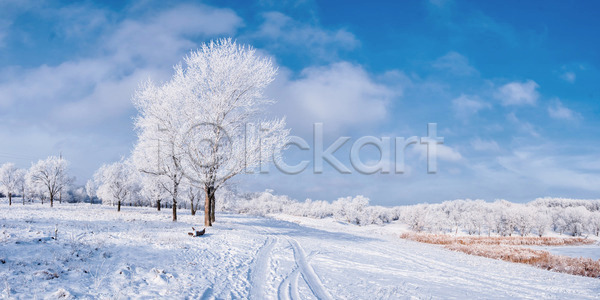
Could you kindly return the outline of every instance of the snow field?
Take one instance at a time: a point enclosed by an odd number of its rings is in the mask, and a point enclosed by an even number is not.
[[[179,222],[171,222],[170,210],[158,212],[150,208],[123,207],[119,214],[116,207],[84,204],[60,204],[51,210],[47,205],[0,205],[0,260],[0,297],[22,299],[63,297],[88,299],[107,298],[231,299],[236,298],[265,299],[358,299],[453,298],[477,297],[482,298],[567,298],[594,299],[600,294],[600,282],[595,279],[550,272],[527,266],[451,252],[434,245],[427,245],[399,239],[403,227],[395,224],[383,226],[373,225],[361,227],[338,222],[331,218],[315,219],[275,214],[269,218],[232,214],[218,214],[216,226],[208,229],[205,236],[192,238],[187,235],[192,226],[201,228],[202,214],[192,217],[187,210],[180,210]],[[57,240],[53,239],[55,228],[58,228]]]

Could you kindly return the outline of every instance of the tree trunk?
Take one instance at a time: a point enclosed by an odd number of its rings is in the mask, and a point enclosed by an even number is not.
[[[210,227],[212,226],[211,215],[211,200],[214,196],[214,187],[210,186],[206,186],[205,189],[205,225],[206,227]]]
[[[190,196],[191,211],[191,215],[194,216],[195,216],[196,211],[194,205],[194,196],[192,196],[191,198]]]
[[[63,191],[59,192],[59,202],[61,205],[62,201],[62,192]]]
[[[175,202],[172,207],[173,215],[173,222],[176,222],[177,220],[177,209],[176,200],[174,199],[172,200]]]
[[[215,221],[215,192],[213,189],[213,194],[210,200],[211,200],[211,206],[210,211],[211,223],[214,223]]]
[[[121,202],[119,199],[118,204],[118,212],[120,212],[121,206]]]
[[[53,207],[53,202],[54,196],[51,192],[50,197],[50,206]]]
[[[9,201],[9,206],[12,205],[12,195],[9,191],[8,195]]]
[[[157,200],[157,211],[160,211],[161,209],[161,200]]]
[[[173,222],[176,222],[177,220],[177,203],[178,187],[179,183],[175,183],[174,181],[173,192]]]

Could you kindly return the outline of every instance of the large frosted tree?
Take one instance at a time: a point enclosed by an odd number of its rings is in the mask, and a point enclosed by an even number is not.
[[[176,66],[174,75],[169,81],[157,86],[151,82],[144,83],[134,98],[134,102],[140,114],[136,120],[140,141],[160,141],[168,155],[169,164],[175,165],[190,182],[203,189],[205,194],[205,226],[211,226],[214,221],[215,194],[228,180],[245,171],[250,171],[277,158],[280,152],[273,150],[282,148],[287,142],[288,132],[283,119],[265,119],[264,112],[266,105],[273,102],[263,96],[264,89],[273,81],[276,71],[270,59],[258,55],[252,47],[238,44],[230,39],[221,39],[204,45],[184,58],[184,63]]]
[[[68,178],[67,173],[68,161],[61,157],[51,156],[44,160],[40,160],[31,167],[28,172],[29,182],[38,186],[40,190],[45,190],[50,200],[51,208],[53,205],[54,198],[68,185],[70,179]]]

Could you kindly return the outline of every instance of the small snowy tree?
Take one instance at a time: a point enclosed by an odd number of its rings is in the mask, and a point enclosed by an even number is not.
[[[96,186],[93,180],[91,179],[89,179],[86,183],[85,188],[85,192],[87,196],[90,200],[90,204],[93,204],[93,200],[95,196],[96,198]]]
[[[535,225],[534,223],[535,217],[532,212],[531,207],[524,205],[519,205],[514,207],[512,216],[514,217],[515,228],[517,228],[521,236],[525,236],[529,234],[531,230]]]
[[[172,136],[168,130],[161,129],[166,127],[158,118],[149,117],[146,119],[141,119],[136,122],[138,130],[138,141],[134,149],[132,156],[133,163],[138,170],[146,175],[143,179],[144,194],[157,202],[157,209],[160,210],[160,200],[166,198],[164,194],[168,194],[172,202],[172,213],[173,221],[177,221],[177,202],[179,198],[179,193],[180,185],[184,177],[181,168],[178,166],[180,162],[180,151],[175,150]],[[161,189],[162,191],[155,190],[157,188]],[[152,196],[147,194],[152,192]]]
[[[574,236],[581,236],[585,228],[585,223],[588,219],[589,211],[585,207],[581,206],[577,206],[575,207],[568,207],[564,210],[563,214],[565,215],[566,225],[567,230]]]
[[[122,205],[128,198],[134,187],[134,183],[132,179],[132,174],[133,170],[130,164],[123,162],[118,162],[107,165],[104,165],[95,173],[94,178],[98,187],[97,190],[97,196],[103,200],[103,203],[109,203],[113,206],[116,201],[118,207],[117,210],[120,211]]]
[[[201,198],[201,191],[203,191],[196,186],[197,185],[191,184],[189,180],[185,180],[182,185],[183,194],[187,201],[190,205],[190,211],[192,216],[195,216],[198,206],[199,199]]]
[[[591,212],[589,216],[589,229],[594,235],[599,236],[600,234],[600,211],[593,211],[595,212]]]
[[[153,203],[155,203],[158,211],[162,210],[161,209],[161,201],[168,196],[164,187],[170,183],[161,182],[166,178],[145,173],[143,173],[141,181],[141,195],[149,200]]]
[[[264,105],[272,102],[264,98],[263,92],[267,85],[273,81],[276,71],[270,59],[259,57],[253,48],[237,44],[228,38],[206,44],[185,58],[185,66],[179,65],[175,67],[175,74],[171,80],[159,87],[147,82],[135,95],[134,102],[139,112],[135,125],[143,131],[155,131],[155,134],[143,135],[139,138],[152,139],[158,135],[168,150],[172,163],[177,166],[190,181],[204,189],[205,195],[205,226],[211,226],[215,219],[215,194],[229,179],[247,170],[251,170],[268,161],[271,155],[276,159],[280,157],[280,152],[272,150],[282,148],[287,142],[288,131],[283,120],[263,120],[261,114]],[[249,123],[262,124],[254,130],[246,130]]]
[[[551,216],[550,216],[548,211],[545,209],[538,209],[537,213],[533,217],[533,222],[535,231],[536,230],[539,237],[542,237],[552,222]]]
[[[52,156],[44,160],[40,160],[31,167],[27,175],[32,183],[36,184],[38,188],[42,188],[46,190],[47,195],[50,199],[51,208],[53,206],[53,202],[55,198],[69,182],[67,175],[67,169],[68,163],[64,158]]]
[[[25,205],[26,195],[26,191],[27,187],[26,180],[27,170],[23,169],[18,169],[16,175],[17,179],[17,190],[20,192],[22,200],[22,204]]]
[[[22,179],[22,174],[18,170],[13,163],[4,163],[0,168],[0,191],[4,192],[8,197],[9,201],[9,205],[12,205],[12,196],[19,188],[19,183]]]

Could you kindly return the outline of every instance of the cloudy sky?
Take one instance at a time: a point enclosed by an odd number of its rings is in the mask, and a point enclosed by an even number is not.
[[[407,146],[405,174],[339,174],[329,167],[321,174],[313,174],[310,169],[298,175],[284,175],[273,169],[270,174],[238,177],[240,190],[270,190],[293,197],[332,200],[342,196],[366,195],[376,204],[387,205],[440,201],[459,198],[504,199],[521,202],[544,196],[600,199],[600,39],[600,24],[595,1],[571,3],[560,1],[515,2],[453,1],[319,1],[226,1],[184,2],[146,1],[38,1],[0,0],[0,162],[13,161],[20,167],[29,167],[32,161],[61,153],[71,162],[71,171],[82,185],[100,165],[128,155],[136,138],[131,122],[136,113],[130,100],[139,83],[148,78],[162,82],[172,74],[172,66],[202,43],[218,37],[231,37],[257,48],[262,55],[272,57],[280,69],[275,82],[268,88],[268,95],[279,102],[269,110],[272,115],[286,116],[293,134],[311,140],[313,122],[324,122],[325,148],[340,136],[352,137],[336,154],[347,166],[351,143],[363,135],[398,137],[426,136],[428,123],[435,122],[444,141],[438,152],[438,173],[428,174],[424,147],[415,145]],[[285,156],[289,163],[311,158],[311,153],[292,148]],[[366,148],[365,161],[372,158]]]

